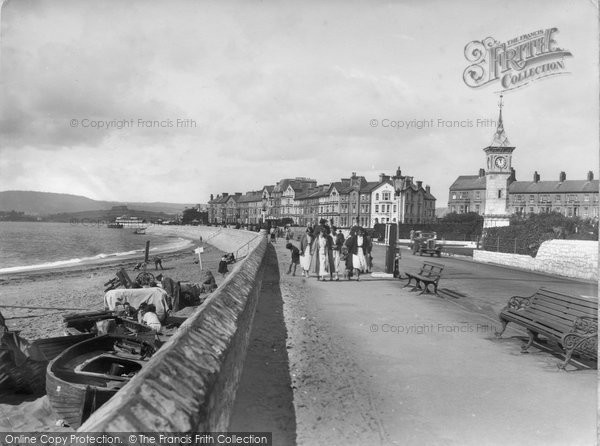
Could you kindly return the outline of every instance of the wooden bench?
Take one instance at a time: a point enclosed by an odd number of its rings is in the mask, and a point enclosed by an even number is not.
[[[496,333],[497,338],[501,336],[504,332],[508,323],[513,322],[526,328],[529,336],[528,342],[522,346],[522,352],[526,353],[528,348],[537,340],[539,335],[555,341],[561,346],[565,353],[565,361],[559,364],[559,368],[564,369],[575,352],[587,357],[597,358],[597,328],[598,302],[597,298],[586,298],[564,294],[541,287],[536,293],[528,297],[513,296],[509,300],[507,305],[500,311],[499,317],[502,324],[502,330]]]
[[[412,291],[422,289],[421,294],[426,292],[429,293],[429,285],[433,285],[434,289],[434,294],[437,294],[438,283],[445,265],[432,262],[424,262],[419,272],[417,273],[405,273],[409,280],[404,287],[410,286],[412,281],[415,281]],[[421,282],[425,287],[421,288]]]

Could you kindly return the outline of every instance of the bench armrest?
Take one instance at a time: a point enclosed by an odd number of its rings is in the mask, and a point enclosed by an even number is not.
[[[598,330],[598,323],[597,318],[589,317],[582,316],[575,319],[573,327],[569,333],[574,333],[583,335],[592,334],[596,334]]]
[[[505,308],[505,309],[520,310],[525,308],[529,305],[531,301],[531,297],[512,296],[509,300]]]

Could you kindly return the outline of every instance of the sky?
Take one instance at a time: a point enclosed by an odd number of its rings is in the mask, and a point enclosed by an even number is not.
[[[1,45],[0,190],[30,190],[77,194],[100,200],[205,203],[212,194],[254,191],[284,178],[311,177],[323,185],[357,173],[374,182],[381,173],[393,174],[399,166],[404,174],[430,185],[439,207],[446,207],[449,187],[458,175],[476,174],[486,164],[483,148],[490,144],[496,128],[486,123],[498,117],[499,81],[476,89],[466,85],[462,74],[470,63],[465,56],[465,45],[491,37],[502,43],[533,31],[556,27],[555,44],[573,55],[564,59],[566,74],[541,79],[503,94],[503,113],[505,132],[514,146],[513,163],[518,180],[529,180],[537,170],[543,180],[556,180],[563,170],[569,179],[583,179],[590,169],[598,179],[599,74],[598,69],[598,5],[596,0],[470,1],[318,1],[295,2],[231,1],[94,1],[4,0],[1,11]],[[426,128],[398,124],[415,120],[434,122]],[[446,125],[446,121],[472,122],[472,126]]]

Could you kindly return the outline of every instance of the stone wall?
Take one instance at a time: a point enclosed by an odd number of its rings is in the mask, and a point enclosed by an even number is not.
[[[590,280],[598,280],[598,241],[564,240],[551,240],[543,243],[538,251],[536,258],[536,271]]]
[[[598,280],[598,241],[564,240],[551,240],[542,243],[535,258],[525,255],[510,254],[479,250],[474,250],[473,259],[479,262],[499,264],[539,272],[574,278],[589,280]]]
[[[152,357],[147,365],[117,394],[97,411],[80,427],[79,431],[111,432],[150,431],[181,432],[200,431],[226,431],[243,367],[252,323],[261,287],[265,265],[264,261],[267,243],[263,236],[248,256],[240,262],[223,283],[181,327],[173,337]]]
[[[261,233],[239,229],[233,229],[210,226],[166,226],[155,225],[147,228],[147,233],[176,236],[196,241],[200,247],[200,237],[202,237],[202,243],[207,243],[222,251],[235,253],[239,250],[237,257],[243,257],[259,242]],[[266,236],[262,233],[263,238]]]

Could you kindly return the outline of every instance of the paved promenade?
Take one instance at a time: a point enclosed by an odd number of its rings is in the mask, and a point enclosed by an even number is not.
[[[520,348],[525,332],[509,327],[501,340],[496,339],[493,332],[500,326],[496,315],[511,295],[530,295],[540,286],[587,295],[597,295],[594,285],[450,258],[436,259],[446,267],[440,286],[444,291],[441,297],[414,293],[403,287],[404,281],[363,276],[360,281],[319,282],[315,279],[281,275],[280,286],[287,337],[287,349],[295,415],[296,443],[303,445],[324,444],[473,445],[525,444],[532,445],[592,445],[596,443],[596,371],[583,362],[570,367],[567,373],[555,367],[560,359],[547,346],[531,347],[531,354],[521,355]],[[275,245],[280,271],[284,273],[289,262],[289,253],[281,240]],[[424,259],[403,251],[402,269],[416,270]],[[375,270],[383,270],[384,248],[375,247]],[[270,430],[271,426],[255,425],[256,430]],[[290,439],[289,431],[280,438]]]

